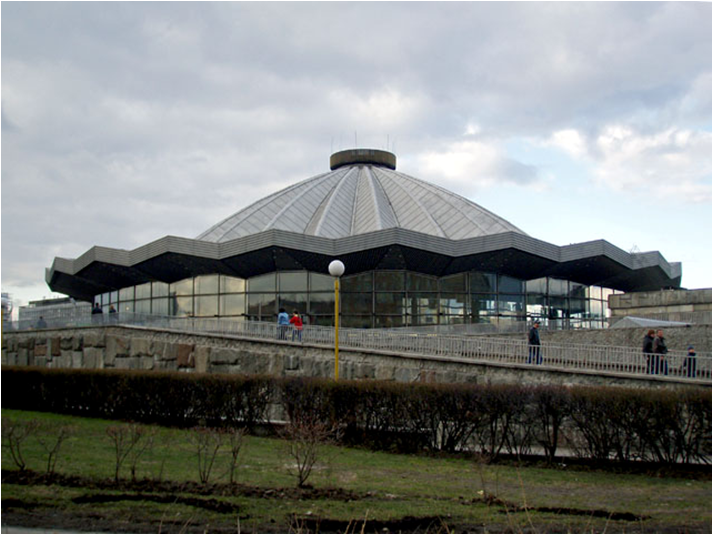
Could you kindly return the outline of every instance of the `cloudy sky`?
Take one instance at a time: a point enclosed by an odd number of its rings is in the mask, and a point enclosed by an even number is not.
[[[659,250],[667,260],[683,262],[683,287],[710,287],[712,266],[711,171],[711,2],[557,3],[264,3],[68,3],[2,2],[2,291],[12,293],[17,305],[53,295],[44,282],[44,271],[56,256],[75,258],[95,245],[131,249],[167,235],[193,237],[248,204],[297,181],[327,171],[330,152],[358,146],[393,150],[398,156],[398,170],[446,187],[498,214],[536,238],[560,245],[602,238],[627,251]]]

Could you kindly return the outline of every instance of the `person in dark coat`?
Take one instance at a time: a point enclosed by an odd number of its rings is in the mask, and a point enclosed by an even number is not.
[[[654,374],[663,373],[663,375],[668,375],[668,362],[666,356],[668,351],[663,334],[663,330],[659,329],[653,343],[653,350],[655,357],[654,365],[655,369]]]
[[[655,373],[653,371],[654,356],[653,353],[653,348],[654,336],[655,332],[653,329],[649,329],[643,340],[643,345],[642,352],[646,359],[646,373],[649,374]]]
[[[540,346],[541,344],[538,330],[540,323],[539,321],[535,321],[529,332],[528,337],[529,352],[528,359],[528,364],[531,364],[534,360],[536,365],[542,364],[542,357],[540,351]]]
[[[693,346],[689,344],[688,349],[688,353],[684,361],[684,369],[686,372],[686,377],[691,378],[696,378],[696,354]]]

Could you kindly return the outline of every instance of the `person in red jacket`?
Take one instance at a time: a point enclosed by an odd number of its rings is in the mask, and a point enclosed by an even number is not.
[[[296,334],[298,339],[301,343],[302,339],[303,321],[299,315],[298,311],[294,310],[292,318],[289,320],[293,327],[292,338],[293,342],[295,339]]]

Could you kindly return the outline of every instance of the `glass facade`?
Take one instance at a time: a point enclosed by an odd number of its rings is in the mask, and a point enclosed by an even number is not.
[[[346,276],[341,278],[340,313],[342,326],[366,328],[487,323],[496,325],[539,318],[546,326],[554,328],[603,328],[609,313],[606,299],[618,291],[552,278],[544,278],[526,281],[498,274],[474,271],[439,278],[412,272],[384,270]],[[245,280],[222,275],[203,275],[168,284],[157,282],[144,284],[97,296],[95,300],[106,310],[113,304],[118,311],[163,315],[205,317],[228,317],[237,320],[274,321],[279,308],[299,311],[306,324],[333,325],[334,311],[334,279],[326,275],[301,271],[286,271],[262,275]]]

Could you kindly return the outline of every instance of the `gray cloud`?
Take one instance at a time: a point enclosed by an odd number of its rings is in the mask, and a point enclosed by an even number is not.
[[[460,145],[468,125],[478,125],[476,158],[483,180],[467,175],[468,165],[439,177],[463,193],[505,181],[527,188],[543,178],[537,164],[508,155],[507,144],[512,138],[548,139],[559,130],[576,129],[586,139],[590,164],[601,163],[600,182],[621,168],[634,173],[647,172],[640,158],[633,163],[612,162],[612,153],[596,149],[596,141],[614,124],[628,126],[640,136],[653,138],[666,131],[710,132],[711,96],[711,5],[707,3],[319,3],[22,3],[4,3],[2,22],[2,261],[4,286],[39,279],[54,255],[78,255],[94,244],[132,248],[167,234],[195,236],[217,221],[269,193],[327,169],[329,151],[353,146],[355,130],[360,144],[385,148],[387,137],[403,163],[439,162],[438,155],[469,152]],[[706,165],[696,161],[696,177],[710,172],[710,154]],[[698,140],[691,154],[700,155],[700,135],[690,137]]]

